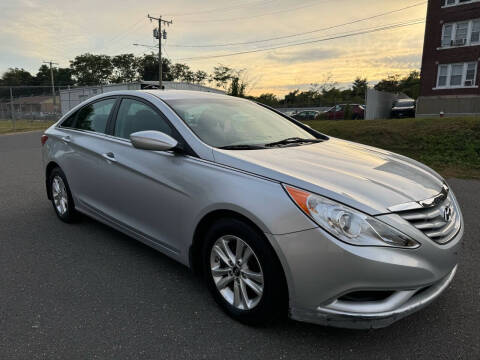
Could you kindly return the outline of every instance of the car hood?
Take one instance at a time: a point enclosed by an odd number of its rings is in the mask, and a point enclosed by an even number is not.
[[[408,202],[424,200],[439,194],[442,190],[443,180],[438,174],[424,165],[403,156],[379,149],[334,138],[320,143],[294,147],[277,148],[264,150],[234,151],[214,149],[215,161],[224,165],[304,189],[343,203],[371,215],[388,213],[390,207]]]

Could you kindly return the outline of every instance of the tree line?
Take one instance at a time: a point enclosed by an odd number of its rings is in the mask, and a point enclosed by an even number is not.
[[[366,78],[357,77],[353,82],[350,88],[343,89],[334,81],[330,75],[320,82],[311,84],[309,90],[302,90],[298,89],[291,91],[283,97],[279,97],[272,93],[265,93],[255,97],[246,95],[249,83],[246,71],[242,69],[236,69],[220,64],[214,67],[211,73],[201,70],[193,70],[186,64],[174,63],[167,58],[162,58],[162,76],[164,81],[179,81],[222,88],[226,93],[234,96],[245,97],[273,106],[279,107],[284,106],[301,107],[308,106],[328,106],[341,103],[364,103],[368,82]],[[70,67],[59,67],[53,69],[56,86],[82,86],[127,83],[139,81],[158,81],[158,56],[154,53],[137,56],[133,54],[123,54],[112,56],[86,53],[75,57],[70,63]],[[9,68],[0,78],[0,86],[36,86],[40,88],[15,89],[15,96],[48,94],[51,83],[50,76],[50,68],[43,63],[35,75],[21,68]],[[413,71],[406,76],[391,75],[377,83],[374,88],[381,91],[402,92],[415,99],[419,96],[420,84],[420,72]],[[7,98],[9,94],[8,89],[4,88],[0,90],[0,98]]]
[[[158,55],[153,53],[136,56],[132,54],[123,54],[112,56],[86,53],[75,57],[70,63],[69,67],[59,67],[53,69],[55,85],[59,87],[101,85],[127,83],[139,81],[158,81],[159,74]],[[179,81],[203,85],[210,84],[223,89],[228,93],[235,96],[245,96],[246,85],[243,79],[244,70],[237,70],[221,64],[217,65],[210,74],[202,70],[193,71],[188,65],[180,63],[173,63],[167,58],[162,58],[162,80],[167,81]],[[35,86],[44,88],[15,89],[17,96],[24,94],[31,95],[48,93],[48,88],[51,84],[50,68],[43,63],[35,75],[22,68],[9,68],[0,78],[0,86]],[[4,88],[0,97],[7,96]]]
[[[343,89],[338,86],[338,83],[331,81],[331,76],[328,76],[325,80],[319,83],[313,83],[308,90],[301,91],[298,89],[291,91],[283,97],[278,97],[272,93],[266,93],[256,97],[249,97],[249,98],[274,107],[288,107],[331,106],[342,103],[357,104],[364,104],[368,82],[366,78],[357,77],[353,82],[350,88]],[[397,93],[403,93],[414,99],[418,98],[420,91],[420,72],[415,70],[405,76],[395,75],[391,75],[377,83],[374,87],[376,90]]]

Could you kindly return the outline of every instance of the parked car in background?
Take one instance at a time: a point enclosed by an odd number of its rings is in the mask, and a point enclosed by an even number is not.
[[[307,111],[302,111],[292,116],[293,118],[301,121],[308,120],[315,120],[320,114],[320,112],[312,110],[305,110]]]
[[[416,111],[416,101],[412,99],[400,99],[395,102],[392,108],[391,115],[392,118],[411,118],[415,117]]]
[[[455,274],[464,229],[461,211],[453,192],[439,175],[421,163],[390,152],[324,135],[304,124],[267,107],[242,99],[204,92],[147,90],[109,92],[92,98],[72,109],[44,133],[41,139],[47,194],[58,217],[65,222],[73,222],[78,211],[137,239],[201,273],[216,302],[233,318],[249,324],[263,324],[288,314],[294,319],[333,326],[360,328],[384,327],[426,306],[447,289]],[[189,296],[184,288],[177,296]]]
[[[340,104],[331,108],[324,113],[320,114],[320,118],[328,120],[335,120],[354,119],[352,120],[364,119],[365,115],[365,106],[358,104]]]

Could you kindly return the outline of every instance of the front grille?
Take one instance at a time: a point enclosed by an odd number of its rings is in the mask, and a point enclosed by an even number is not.
[[[432,206],[418,209],[399,212],[398,213],[403,219],[408,221],[415,227],[438,244],[447,244],[457,234],[460,229],[461,223],[461,217],[458,209],[450,194],[445,200]],[[450,209],[450,217],[446,216],[446,209]]]

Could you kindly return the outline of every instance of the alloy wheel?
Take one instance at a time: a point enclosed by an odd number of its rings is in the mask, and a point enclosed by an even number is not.
[[[225,235],[218,239],[214,244],[212,248],[210,257],[211,273],[217,289],[225,300],[231,305],[240,310],[250,310],[257,306],[262,297],[264,288],[264,278],[262,269],[258,258],[251,247],[244,241],[238,237],[231,235]]]
[[[56,175],[52,180],[52,195],[55,207],[58,213],[63,216],[67,212],[68,208],[68,196],[66,188],[63,180],[60,176]]]

